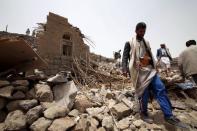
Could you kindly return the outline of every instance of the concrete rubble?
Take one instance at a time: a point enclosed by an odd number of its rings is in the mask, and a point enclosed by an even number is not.
[[[60,72],[60,73],[48,79],[32,80],[24,78],[22,79],[9,80],[9,79],[0,80],[0,88],[1,94],[5,94],[0,96],[0,113],[1,111],[0,124],[1,130],[24,130],[43,131],[47,130],[52,131],[63,131],[67,130],[82,131],[93,131],[97,130],[104,131],[113,131],[117,130],[121,131],[142,130],[168,130],[172,128],[172,126],[165,123],[160,108],[154,99],[149,105],[148,109],[155,122],[154,124],[149,124],[144,122],[140,119],[139,115],[135,110],[136,103],[135,100],[135,94],[130,82],[128,81],[124,83],[117,82],[109,84],[107,83],[98,83],[99,87],[96,87],[76,86],[73,81],[69,79],[65,72]],[[174,111],[174,113],[177,117],[190,126],[190,130],[197,130],[196,121],[197,121],[196,100],[189,97],[186,93],[182,92],[185,97],[184,98],[180,96],[181,91],[179,92],[171,90],[169,93]],[[12,97],[18,92],[24,95],[24,97]],[[9,88],[13,89],[11,92]],[[27,93],[31,91],[33,93]]]

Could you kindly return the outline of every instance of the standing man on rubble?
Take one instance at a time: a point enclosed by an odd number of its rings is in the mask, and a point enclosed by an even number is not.
[[[165,70],[167,77],[170,71],[171,65],[170,61],[172,61],[172,58],[168,48],[167,49],[165,44],[161,44],[160,47],[162,47],[157,50],[157,55],[156,55],[158,62],[156,63],[160,64],[161,68],[164,69],[164,72]]]
[[[186,47],[189,47],[183,51],[180,55],[178,59],[178,63],[181,73],[184,78],[192,79],[192,81],[194,81],[197,85],[197,66],[196,68],[197,64],[197,50],[196,41],[194,40],[190,40],[186,42]]]
[[[120,69],[121,65],[121,50],[118,50],[120,51],[114,52],[114,59],[115,59],[117,63],[116,64]]]
[[[178,126],[184,126],[172,113],[172,109],[170,101],[167,95],[166,90],[164,85],[157,74],[156,69],[155,63],[151,50],[149,43],[149,42],[144,39],[144,37],[146,29],[146,24],[143,22],[141,22],[136,25],[135,33],[136,31],[136,36],[133,37],[129,42],[125,44],[122,62],[123,68],[123,75],[125,75],[128,73],[127,70],[128,61],[130,58],[129,66],[131,78],[134,85],[135,89],[136,96],[139,101],[140,109],[140,115],[143,120],[149,123],[153,123],[153,121],[148,115],[147,109],[150,92],[151,90],[160,105],[161,109],[163,112],[166,122]]]

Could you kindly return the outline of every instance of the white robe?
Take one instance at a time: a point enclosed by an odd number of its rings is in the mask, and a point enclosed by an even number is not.
[[[151,52],[151,50],[148,41],[145,41],[146,46],[147,48],[150,52],[151,57],[153,61],[153,65],[151,67],[151,65],[147,67],[142,67],[140,70],[136,69],[136,62],[139,61],[140,55],[140,42],[136,40],[136,36],[135,38],[134,36],[130,42],[131,49],[130,58],[130,62],[129,64],[131,77],[133,82],[133,86],[135,87],[137,98],[141,97],[144,91],[149,85],[153,78],[156,74],[155,65],[155,61]]]

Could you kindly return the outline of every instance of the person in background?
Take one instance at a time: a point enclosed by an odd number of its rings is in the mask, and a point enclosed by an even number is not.
[[[114,58],[116,61],[116,66],[120,68],[121,66],[121,50],[120,50],[116,52],[114,52]]]
[[[196,41],[194,40],[190,40],[186,42],[186,45],[187,49],[186,49],[179,55],[178,62],[179,68],[183,77],[183,78],[192,79],[192,81],[194,81],[197,85],[197,50]]]
[[[161,44],[160,47],[162,47],[157,50],[157,55],[156,56],[158,61],[157,65],[160,64],[161,68],[165,70],[163,71],[165,71],[167,76],[169,76],[169,72],[170,72],[171,65],[170,61],[172,61],[172,58],[168,48],[167,49],[165,44]]]
[[[166,91],[165,87],[157,73],[156,68],[156,64],[153,56],[151,50],[150,46],[148,41],[144,39],[144,37],[146,30],[146,24],[143,22],[141,22],[136,25],[135,33],[136,31],[136,36],[133,37],[130,41],[126,43],[124,49],[122,62],[123,68],[123,75],[127,75],[128,71],[127,67],[129,66],[130,73],[132,82],[133,82],[133,86],[135,87],[135,94],[140,106],[140,113],[141,119],[148,123],[153,123],[153,120],[149,117],[147,108],[150,94],[150,91],[152,91],[159,104],[164,115],[165,120],[169,123],[178,126],[184,127],[184,124],[179,121],[172,113],[172,107]]]

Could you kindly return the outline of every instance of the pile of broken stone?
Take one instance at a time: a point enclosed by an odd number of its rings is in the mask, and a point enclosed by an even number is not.
[[[52,77],[45,81],[40,80],[38,81],[24,79],[8,81],[9,80],[0,80],[0,130],[2,131],[6,130],[11,131],[25,131],[29,130],[36,131],[64,131],[68,130],[81,131],[115,131],[122,130],[126,131],[137,130],[165,130],[166,128],[161,124],[149,124],[140,120],[137,110],[138,110],[135,102],[134,91],[132,87],[126,88],[119,90],[113,90],[113,88],[109,88],[105,85],[102,85],[101,88],[93,88],[88,90],[84,87],[80,90],[76,86],[72,80],[65,79],[65,77],[58,73],[56,76]],[[191,129],[197,129],[196,125],[197,117],[196,119],[197,114],[196,109],[197,105],[194,104],[193,107],[187,115],[183,116],[183,111],[187,110],[188,107],[175,103],[176,113],[178,115],[183,119],[190,120],[189,122]],[[154,113],[161,110],[157,107],[155,112],[150,105],[149,109]]]
[[[77,89],[73,81],[69,81],[66,79],[62,79],[58,81],[54,81],[54,78],[57,78],[57,74],[55,77],[52,77],[52,82],[50,78],[46,81],[38,81],[23,79],[11,81],[5,80],[0,80],[0,123],[0,131],[7,130],[19,130],[17,131],[25,130],[42,131],[49,130],[54,131],[58,129],[62,131],[74,126],[76,123],[73,117],[69,117],[68,114],[74,103],[75,98],[77,91]],[[62,124],[62,127],[58,128],[58,124]]]
[[[184,81],[184,80],[181,75],[180,71],[176,69],[172,70],[168,73],[168,77],[165,72],[160,72],[162,71],[159,72],[160,76],[160,77],[165,84],[166,86],[170,86],[173,85],[171,86],[175,85],[175,83],[185,82]]]

